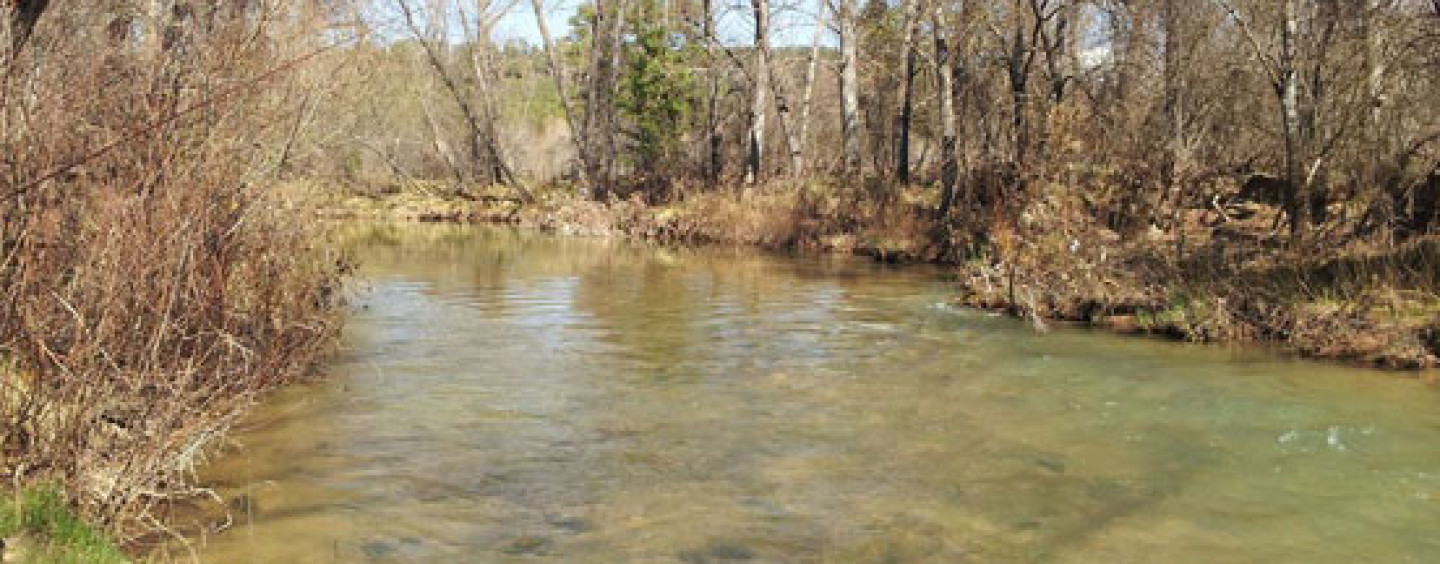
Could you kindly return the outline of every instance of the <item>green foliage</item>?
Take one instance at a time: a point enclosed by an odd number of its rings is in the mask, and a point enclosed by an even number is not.
[[[590,2],[584,2],[577,6],[575,11],[568,21],[568,33],[558,39],[556,46],[571,68],[585,68],[593,41],[593,29],[597,18],[594,4]]]
[[[644,174],[657,172],[678,157],[691,105],[696,96],[696,85],[690,73],[686,71],[686,48],[672,43],[672,34],[664,27],[644,18],[636,18],[634,38],[625,45],[625,64],[619,85],[616,108],[630,126],[625,132],[630,139],[636,163]]]
[[[533,130],[537,130],[556,120],[564,120],[564,108],[557,89],[547,75],[536,73],[522,77],[503,79],[498,94],[502,123],[522,125]]]
[[[7,547],[7,559],[16,556],[23,562],[79,563],[130,563],[129,558],[106,536],[80,519],[71,509],[57,489],[43,488],[23,492],[19,499],[0,499],[0,534],[12,545]]]

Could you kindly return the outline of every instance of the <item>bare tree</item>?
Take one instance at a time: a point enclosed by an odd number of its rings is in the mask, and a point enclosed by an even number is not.
[[[844,153],[844,167],[847,172],[854,173],[859,171],[862,157],[861,153],[858,63],[858,38],[854,0],[836,0],[840,3],[836,11],[840,34],[841,66],[840,78],[841,118]]]
[[[946,24],[944,3],[935,0],[931,5],[930,18],[934,36],[934,63],[936,67],[936,93],[939,103],[941,167],[942,200],[938,214],[943,221],[948,219],[955,200],[958,168],[956,119],[954,105],[954,63],[952,50],[948,37],[950,30]]]
[[[794,175],[799,176],[806,173],[805,160],[805,149],[808,143],[813,91],[819,59],[821,44],[821,39],[826,26],[827,3],[822,2],[817,6],[817,10],[810,49],[806,63],[806,71],[802,88],[802,98],[797,137],[799,141],[792,146],[792,166]]]
[[[718,42],[715,32],[715,17],[713,0],[703,0],[702,29],[706,50],[707,80],[706,110],[705,125],[706,129],[707,163],[704,174],[710,183],[717,182],[723,171],[723,137],[719,127],[720,73],[717,68],[717,54]]]
[[[748,184],[753,184],[762,178],[762,174],[767,103],[770,97],[770,81],[771,73],[769,57],[769,6],[767,0],[751,0],[755,24],[754,67],[751,74],[752,84],[746,175],[744,180]]]
[[[1006,45],[1006,69],[1010,88],[1011,122],[1013,145],[1013,161],[1016,167],[1023,169],[1027,162],[1027,153],[1030,143],[1030,123],[1028,118],[1030,89],[1029,84],[1035,60],[1039,50],[1035,47],[1043,28],[1044,22],[1039,16],[1044,9],[1027,0],[1014,0],[1010,6],[1010,24],[1009,39]],[[1026,15],[1037,16],[1032,18]]]
[[[479,107],[446,63],[446,57],[442,49],[449,49],[444,38],[443,23],[448,15],[441,13],[427,15],[433,20],[430,24],[440,29],[440,38],[424,29],[410,0],[396,0],[406,27],[421,46],[434,73],[459,109],[466,127],[466,140],[474,163],[486,171],[486,180],[513,186],[521,193],[522,198],[529,199],[528,191],[518,183],[504,160],[496,134],[493,102],[482,88]],[[483,61],[471,59],[477,85],[489,84],[492,80]],[[472,49],[484,49],[479,45],[471,45]]]
[[[911,177],[910,163],[911,159],[911,128],[914,112],[914,92],[917,54],[916,39],[920,18],[922,0],[906,0],[904,11],[902,50],[904,58],[902,108],[897,129],[896,177],[902,185],[910,183]]]
[[[1291,236],[1298,242],[1302,241],[1311,220],[1309,200],[1310,182],[1302,178],[1305,159],[1303,152],[1309,150],[1309,143],[1304,138],[1306,129],[1302,123],[1300,89],[1302,78],[1298,72],[1299,12],[1299,0],[1283,0],[1281,4],[1281,49],[1278,60],[1280,83],[1277,89],[1280,95],[1284,142],[1284,171],[1289,193],[1285,203],[1290,221]]]
[[[485,128],[476,144],[484,146],[491,169],[489,176],[504,184],[515,187],[527,201],[531,199],[523,183],[514,173],[505,155],[499,132],[499,109],[495,91],[495,83],[499,81],[499,74],[494,65],[493,47],[490,37],[495,25],[509,10],[513,2],[492,11],[490,0],[475,0],[475,13],[473,19],[468,16],[463,6],[459,6],[458,17],[467,38],[469,59],[481,112],[481,123]]]
[[[1283,180],[1279,185],[1284,193],[1280,195],[1286,215],[1289,219],[1292,239],[1300,241],[1310,221],[1309,198],[1302,171],[1304,158],[1300,152],[1306,147],[1302,140],[1300,90],[1302,79],[1298,76],[1297,45],[1299,38],[1299,23],[1298,0],[1282,0],[1278,6],[1279,49],[1275,52],[1266,51],[1247,17],[1227,0],[1216,0],[1228,13],[1243,35],[1268,76],[1273,87],[1278,104],[1281,135]]]
[[[1185,102],[1183,98],[1185,91],[1182,74],[1181,59],[1183,25],[1177,0],[1161,0],[1161,13],[1163,40],[1162,76],[1163,84],[1163,108],[1168,138],[1165,148],[1164,182],[1167,193],[1176,190],[1185,157]]]
[[[586,151],[587,141],[584,137],[577,120],[576,112],[572,105],[569,89],[569,74],[563,58],[557,51],[550,33],[543,5],[543,0],[531,0],[531,6],[541,38],[549,69],[555,83],[569,133],[576,152],[576,157],[581,163],[580,172],[581,176],[582,194],[588,196],[589,192],[588,185],[590,181],[586,174],[594,168],[589,162],[590,154]]]

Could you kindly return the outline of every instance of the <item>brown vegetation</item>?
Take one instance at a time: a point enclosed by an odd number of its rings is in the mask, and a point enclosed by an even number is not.
[[[496,42],[496,29],[520,3],[485,0],[12,1],[0,3],[0,313],[0,352],[6,363],[0,398],[0,470],[13,479],[60,481],[86,514],[122,532],[157,526],[152,507],[186,489],[186,468],[259,391],[301,376],[332,336],[339,264],[271,188],[282,182],[323,187],[342,213],[397,213],[430,220],[499,220],[573,232],[620,233],[655,239],[860,252],[891,260],[957,264],[968,303],[1011,310],[1040,324],[1058,318],[1199,340],[1270,340],[1309,354],[1413,367],[1435,365],[1440,321],[1436,231],[1440,226],[1440,7],[1421,0],[1003,0],[824,0],[813,3],[601,0],[582,4],[563,33],[530,42]]]
[[[493,194],[461,198],[414,190],[334,197],[334,188],[315,188],[332,198],[321,206],[327,216],[510,224],[569,235],[630,237],[667,243],[745,245],[774,250],[850,253],[888,262],[949,264],[958,270],[961,302],[975,307],[1005,310],[1027,318],[1043,329],[1051,321],[1075,322],[1125,333],[1143,333],[1201,342],[1271,342],[1307,356],[1404,369],[1440,367],[1436,317],[1440,312],[1440,241],[1428,237],[1390,251],[1362,246],[1310,256],[1235,242],[1234,237],[1263,237],[1270,233],[1270,214],[1258,214],[1221,232],[1207,226],[1220,211],[1199,209],[1191,214],[1186,260],[1175,259],[1176,241],[1157,229],[1127,238],[1088,217],[1086,201],[1063,201],[1064,186],[1043,190],[1053,195],[1025,208],[1024,219],[1012,232],[990,232],[995,243],[977,251],[973,234],[936,220],[926,204],[936,195],[933,189],[909,188],[887,200],[874,197],[878,187],[778,182],[749,190],[728,192],[699,191],[665,205],[651,205],[638,198],[600,202],[579,198],[569,191],[544,191],[529,205]]]
[[[0,304],[0,477],[14,484],[57,483],[85,516],[124,537],[164,530],[162,506],[200,494],[192,488],[192,469],[262,391],[303,376],[335,336],[341,262],[318,245],[317,234],[267,193],[267,176],[293,107],[273,93],[319,44],[309,39],[321,14],[305,6],[264,3],[181,3],[154,13],[126,2],[42,3],[14,7],[13,45],[0,61]]]
[[[619,232],[655,238],[863,252],[892,260],[934,260],[960,265],[971,304],[1007,309],[1037,322],[1061,318],[1207,341],[1277,341],[1309,354],[1407,367],[1434,366],[1439,285],[1416,272],[1432,271],[1440,195],[1439,13],[1433,3],[1410,0],[1205,0],[822,1],[809,6],[757,1],[735,6],[631,0],[596,0],[577,12],[567,37],[498,45],[478,36],[427,51],[434,76],[461,73],[503,98],[554,99],[552,119],[570,124],[568,173],[531,178],[543,185],[529,205],[495,205],[495,199],[530,199],[530,192],[477,190],[463,178],[437,185],[442,173],[342,179],[375,197],[350,200],[373,212],[397,202],[421,218],[501,220],[577,232]],[[429,21],[445,25],[463,12],[492,18],[510,5],[482,0],[430,3]],[[521,155],[530,125],[504,111],[489,114],[486,128]],[[814,22],[810,45],[777,45],[776,22]],[[488,75],[463,64],[477,52],[498,57],[506,71]],[[418,61],[404,41],[366,57]],[[416,86],[410,97],[442,99],[445,90]],[[449,143],[464,127],[438,132]]]

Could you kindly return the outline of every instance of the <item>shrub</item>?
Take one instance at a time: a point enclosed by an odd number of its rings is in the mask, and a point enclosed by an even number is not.
[[[318,232],[265,190],[266,140],[285,113],[265,91],[287,68],[270,42],[214,21],[203,27],[177,14],[160,41],[117,41],[114,35],[84,33],[105,27],[109,8],[68,3],[53,8],[21,57],[6,60],[0,91],[0,114],[11,120],[0,138],[0,352],[8,359],[0,373],[0,474],[16,480],[58,483],[86,517],[123,535],[160,527],[156,506],[190,493],[191,468],[263,390],[302,377],[333,340],[342,263],[318,244]],[[242,15],[232,25],[248,25]]]

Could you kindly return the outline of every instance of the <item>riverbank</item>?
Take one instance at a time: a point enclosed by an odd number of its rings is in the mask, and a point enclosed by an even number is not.
[[[282,210],[263,190],[230,179],[196,177],[152,187],[142,196],[115,198],[104,183],[65,186],[75,198],[46,197],[0,215],[0,247],[9,258],[0,270],[0,293],[8,307],[0,308],[0,481],[18,488],[54,487],[60,493],[52,500],[129,550],[137,540],[173,531],[165,516],[176,506],[207,499],[207,491],[195,487],[194,470],[222,443],[230,428],[269,390],[314,376],[313,368],[330,352],[340,325],[341,286],[347,263],[324,244],[323,234],[291,210]]]
[[[1151,335],[1197,342],[1271,344],[1305,357],[1417,372],[1440,366],[1440,240],[1423,239],[1383,249],[1358,244],[1326,247],[1286,248],[1268,228],[1269,210],[1250,210],[1251,221],[1217,222],[1210,210],[1191,210],[1178,219],[1183,226],[1165,234],[1154,228],[1126,232],[1083,220],[1060,195],[1031,206],[1003,226],[937,222],[925,204],[937,196],[922,187],[882,192],[878,185],[843,188],[814,183],[775,184],[760,187],[702,192],[665,205],[649,205],[637,199],[602,202],[583,200],[563,191],[541,191],[531,204],[507,199],[503,191],[466,193],[414,187],[383,192],[324,192],[319,208],[325,217],[504,223],[570,235],[627,237],[678,244],[732,244],[787,251],[852,253],[890,262],[925,262],[955,267],[961,304],[1023,316],[1042,329],[1052,322],[1075,323],[1119,333]]]
[[[121,564],[131,562],[118,545],[98,529],[91,526],[74,513],[59,491],[51,488],[23,490],[18,495],[0,496],[0,562],[40,562],[60,564]]]

